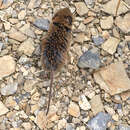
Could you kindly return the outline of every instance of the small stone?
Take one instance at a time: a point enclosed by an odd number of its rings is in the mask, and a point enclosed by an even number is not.
[[[18,51],[23,53],[29,56],[31,56],[34,51],[35,50],[34,45],[33,39],[30,38],[28,39],[24,42],[22,43],[18,49]]]
[[[48,30],[49,28],[49,24],[50,24],[49,20],[45,19],[36,19],[33,24],[37,27],[42,30]]]
[[[87,99],[84,95],[81,95],[80,98],[79,105],[82,110],[87,110],[91,109],[91,106]]]
[[[28,8],[31,9],[39,7],[41,3],[41,0],[30,0],[29,5],[28,3]]]
[[[6,101],[5,105],[9,108],[10,106],[10,108],[14,108],[17,104],[15,100],[14,100],[12,96],[9,96]]]
[[[30,27],[30,23],[25,24],[23,27],[22,27],[19,29],[22,33],[30,37],[35,38],[36,37],[34,33],[31,29]]]
[[[81,16],[82,16],[88,13],[88,9],[84,2],[76,2],[75,4],[77,13]]]
[[[5,96],[14,94],[15,92],[16,94],[18,83],[11,83],[5,86],[6,87],[1,88],[1,94]]]
[[[10,18],[9,21],[11,24],[15,24],[19,22],[18,19],[14,18]]]
[[[112,117],[113,120],[118,122],[119,120],[119,115],[118,114],[114,114]]]
[[[23,10],[19,12],[18,17],[19,20],[23,20],[25,18],[26,14],[26,10]]]
[[[66,126],[66,130],[75,130],[71,124],[67,124]]]
[[[0,70],[0,79],[10,75],[11,74],[15,72],[15,62],[13,58],[14,57],[12,57],[8,55],[6,56],[4,56],[0,58],[0,67],[1,65]]]
[[[59,119],[58,126],[58,130],[63,129],[66,127],[67,121],[64,119],[60,120]]]
[[[84,126],[79,126],[81,127],[77,127],[76,130],[86,130],[86,127]]]
[[[21,42],[27,39],[27,37],[19,31],[18,31],[14,29],[12,29],[9,34],[9,37],[18,41]]]
[[[84,43],[82,42],[86,41],[86,37],[84,33],[80,33],[78,34],[77,34],[75,39],[73,40],[80,43]]]
[[[78,28],[81,32],[84,32],[86,30],[86,26],[82,23],[81,23]]]
[[[4,45],[4,43],[3,42],[0,42],[0,53],[2,49]]]
[[[12,5],[10,4],[12,4],[14,0],[0,0],[0,9],[4,9],[10,6]]]
[[[112,55],[116,52],[116,49],[120,41],[119,39],[112,37],[110,37],[106,42],[105,40],[104,44],[102,44],[102,48],[106,51]]]
[[[111,16],[107,17],[102,18],[104,19],[100,19],[100,24],[102,29],[111,29],[113,25],[113,17]]]
[[[101,89],[103,89],[111,95],[113,95],[121,93],[130,89],[130,81],[128,77],[124,68],[124,66],[122,62],[117,62],[115,63],[114,63],[104,68],[98,72],[94,73],[94,77],[96,82],[100,85]]]
[[[68,111],[68,112],[71,116],[78,117],[80,116],[80,111],[79,107],[76,103],[72,102],[69,104]]]
[[[130,126],[124,124],[120,124],[118,127],[118,130],[130,130]]]
[[[101,63],[99,56],[100,55],[96,52],[93,52],[93,50],[89,50],[87,51],[79,58],[78,65],[80,68],[87,68],[98,69]]]
[[[5,30],[8,30],[6,31],[10,30],[11,26],[9,22],[5,22],[4,25]]]
[[[106,105],[105,104],[104,108],[110,115],[114,115],[115,113],[114,109]]]
[[[130,91],[125,92],[121,93],[121,97],[123,101],[127,100],[130,96]]]
[[[92,17],[88,17],[84,20],[84,24],[87,24],[93,21],[95,18],[91,16]]]
[[[4,104],[0,101],[0,116],[5,114],[9,111]]]
[[[95,2],[95,0],[84,0],[87,6],[89,7],[93,7]]]
[[[92,39],[95,45],[98,46],[104,43],[104,41],[103,37],[99,36],[93,36]]]
[[[100,95],[95,95],[91,100],[90,102],[92,111],[94,115],[98,114],[99,112],[103,112],[104,111],[104,107],[101,100]]]
[[[89,129],[96,130],[106,130],[107,129],[107,125],[110,120],[111,120],[111,116],[110,115],[103,112],[99,112],[95,117],[88,121],[88,125]]]
[[[130,19],[130,13],[127,13],[127,15],[126,13],[124,17],[119,16],[116,18],[115,23],[124,33],[129,33],[130,31],[130,21],[129,23]]]
[[[112,0],[108,1],[105,5],[104,3],[103,8],[102,10],[107,13],[109,14],[116,15],[116,9],[118,2],[118,0]],[[117,14],[118,15],[126,13],[129,9],[128,9],[123,1],[120,1],[120,3]]]
[[[25,122],[21,125],[23,126],[25,130],[31,130],[32,129],[32,125],[28,122]]]

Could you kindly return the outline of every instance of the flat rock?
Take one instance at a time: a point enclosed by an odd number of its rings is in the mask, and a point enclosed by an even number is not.
[[[39,19],[36,19],[33,24],[37,27],[42,30],[48,30],[49,28],[49,24],[50,24],[49,20],[45,19],[41,19],[43,18]]]
[[[100,85],[101,89],[103,89],[108,93],[111,95],[113,95],[124,92],[125,91],[130,90],[130,81],[126,73],[124,66],[122,62],[117,62],[115,63],[114,63],[106,67],[105,67],[99,71],[95,73],[94,74],[95,81]]]
[[[22,42],[26,40],[27,38],[27,36],[26,36],[22,33],[21,32],[14,29],[12,29],[9,34],[9,37],[20,42]]]
[[[95,53],[92,49],[87,51],[79,58],[78,65],[80,68],[87,68],[98,69],[101,63],[99,55],[96,51]]]
[[[103,37],[99,36],[93,36],[92,39],[95,45],[98,46],[104,43],[104,41]]]
[[[4,9],[8,7],[12,4],[14,0],[0,0],[0,9]]]
[[[0,116],[5,114],[9,111],[7,107],[0,101]]]
[[[85,96],[86,95],[81,95],[80,98],[79,105],[82,110],[87,110],[91,109],[91,105],[90,104]]]
[[[119,39],[112,37],[110,37],[106,42],[105,40],[104,44],[102,44],[102,48],[106,51],[112,55],[116,52],[116,49],[120,41]]]
[[[76,2],[75,4],[77,13],[81,16],[82,16],[88,13],[88,9],[84,2]]]
[[[68,111],[68,112],[71,116],[78,117],[80,116],[80,109],[78,105],[76,103],[72,102],[69,104]]]
[[[92,111],[94,115],[98,114],[99,112],[103,112],[104,110],[104,108],[101,100],[100,95],[95,95],[91,100],[90,102]]]
[[[19,29],[22,33],[30,37],[35,38],[36,37],[34,32],[31,30],[30,23],[28,23],[26,24],[22,27]]]
[[[113,25],[113,17],[111,16],[107,17],[103,17],[101,20],[100,18],[100,24],[102,29],[111,29]]]
[[[95,117],[90,120],[89,119],[87,126],[88,124],[89,129],[94,130],[106,130],[107,129],[107,125],[110,120],[111,120],[111,116],[110,115],[103,112],[99,112]]]
[[[127,15],[126,13],[124,17],[118,16],[115,21],[115,24],[125,33],[129,33],[130,31],[130,13],[127,13]]]
[[[18,15],[18,19],[21,20],[23,20],[25,18],[26,14],[26,10],[21,10]]]
[[[35,50],[34,45],[33,39],[30,38],[28,39],[24,42],[22,43],[18,49],[18,51],[23,53],[29,56],[31,56],[34,50]]]
[[[102,10],[107,13],[109,14],[116,15],[116,9],[118,2],[118,0],[111,0],[106,3],[107,4],[102,5],[103,9]],[[117,15],[119,15],[127,12],[129,9],[128,9],[123,1],[120,1],[120,5],[118,9]]]
[[[11,74],[15,72],[15,62],[13,58],[14,57],[12,57],[8,55],[6,56],[4,56],[0,58],[0,67],[1,65],[0,70],[0,79],[10,75]]]
[[[17,90],[18,83],[9,83],[11,84],[7,84],[5,87],[1,88],[1,94],[5,96],[14,94]]]

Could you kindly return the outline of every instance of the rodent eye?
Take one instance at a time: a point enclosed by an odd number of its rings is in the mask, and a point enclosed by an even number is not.
[[[72,17],[70,16],[65,16],[65,18],[70,25],[72,25]]]

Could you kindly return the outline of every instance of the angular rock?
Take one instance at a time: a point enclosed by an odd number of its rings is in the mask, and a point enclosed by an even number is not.
[[[71,124],[67,124],[66,126],[66,130],[75,130]]]
[[[94,115],[98,114],[99,112],[103,112],[104,111],[104,107],[101,100],[100,95],[95,95],[91,100],[90,102],[92,111]]]
[[[5,114],[9,111],[7,107],[6,109],[6,107],[0,100],[0,116]]]
[[[124,124],[120,124],[118,127],[118,130],[130,130],[130,126]]]
[[[87,51],[79,58],[78,65],[80,68],[87,68],[98,69],[101,63],[100,58],[98,53],[93,51],[94,50],[89,50]]]
[[[49,28],[49,24],[50,24],[49,20],[45,19],[36,19],[33,24],[37,27],[42,30],[48,30]]]
[[[4,9],[10,6],[12,5],[10,4],[12,4],[14,0],[0,0],[0,9]]]
[[[4,25],[5,30],[10,30],[11,26],[9,22],[5,22]]]
[[[1,65],[0,70],[0,79],[10,75],[11,74],[15,72],[15,62],[13,58],[14,57],[12,57],[8,55],[6,56],[4,56],[0,58],[0,67]]]
[[[123,101],[127,100],[130,96],[130,91],[126,91],[128,92],[121,93],[121,97]]]
[[[30,38],[28,39],[24,42],[22,43],[18,49],[18,51],[23,53],[29,56],[31,56],[34,50],[35,50],[34,45],[33,39]]]
[[[130,31],[130,13],[127,13],[127,15],[126,13],[124,17],[118,16],[115,21],[115,24],[125,33],[129,33]]]
[[[1,94],[5,96],[14,94],[17,90],[18,83],[11,83],[5,86],[6,87],[1,88]]]
[[[12,29],[9,34],[9,37],[16,40],[20,42],[25,41],[27,38],[27,36],[26,36],[22,33],[21,32],[14,29]]]
[[[4,45],[4,43],[3,42],[0,42],[0,53],[2,49]]]
[[[105,40],[104,44],[102,44],[102,48],[106,51],[112,55],[116,52],[116,49],[120,41],[119,39],[112,37],[110,37],[106,42]]]
[[[30,37],[35,38],[36,37],[34,32],[31,30],[30,23],[28,23],[26,24],[22,27],[19,29],[22,33]]]
[[[67,122],[64,118],[61,120],[59,120],[58,124],[58,128],[59,130],[65,128],[65,127],[67,123]]]
[[[84,2],[76,2],[75,4],[77,13],[81,16],[82,16],[88,13],[88,9]]]
[[[115,15],[116,13],[116,9],[118,2],[118,0],[111,0],[106,3],[107,4],[102,5],[103,9],[102,10],[107,13],[110,14]],[[123,1],[120,1],[120,5],[118,9],[117,15],[119,15],[125,13],[129,10],[126,6]]]
[[[75,39],[73,40],[80,43],[84,43],[82,42],[86,41],[86,37],[84,33],[80,33],[78,34],[77,34]]]
[[[113,25],[113,17],[111,16],[107,17],[103,17],[103,19],[100,19],[100,24],[102,29],[111,29]]]
[[[79,117],[80,115],[80,111],[79,107],[76,103],[72,102],[69,104],[68,110],[68,114],[72,115],[70,116]]]
[[[95,0],[84,0],[87,6],[89,7],[93,7],[95,2]]]
[[[23,10],[19,12],[18,17],[19,20],[23,20],[25,18],[26,14],[26,10]]]
[[[104,41],[103,37],[99,36],[93,36],[92,39],[95,45],[98,46],[104,43]]]
[[[95,19],[94,17],[90,16],[91,17],[87,17],[84,21],[84,24],[87,24],[91,22]]]
[[[110,120],[111,120],[111,116],[110,115],[103,112],[99,112],[95,117],[88,121],[88,125],[89,129],[94,130],[106,130],[107,129],[107,125]]]
[[[29,5],[28,3],[28,8],[31,9],[39,7],[41,3],[41,0],[30,0]]]
[[[130,81],[125,71],[124,66],[122,62],[118,62],[114,63],[102,69],[98,72],[94,73],[94,78],[96,82],[100,85],[101,89],[103,89],[108,93],[111,95],[113,95],[124,92],[125,91],[130,90]]]
[[[87,110],[91,109],[91,105],[90,104],[85,96],[86,95],[81,95],[80,98],[79,105],[82,110]]]

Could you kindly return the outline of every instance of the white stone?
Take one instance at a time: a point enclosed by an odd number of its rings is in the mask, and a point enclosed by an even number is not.
[[[6,107],[0,100],[0,116],[5,114],[9,111],[7,107],[6,109]]]

